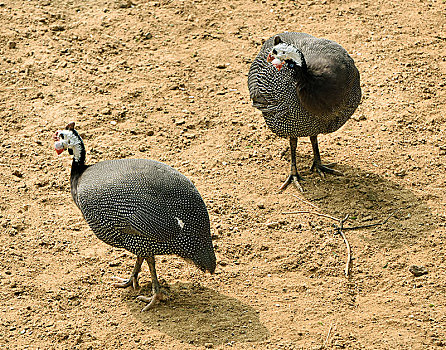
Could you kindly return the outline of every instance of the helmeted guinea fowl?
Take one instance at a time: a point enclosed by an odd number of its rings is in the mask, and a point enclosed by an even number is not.
[[[74,123],[69,123],[65,130],[58,130],[54,136],[56,150],[59,155],[65,149],[73,156],[71,172],[71,192],[73,199],[96,236],[107,244],[120,248],[124,248],[137,256],[136,264],[129,279],[114,285],[118,287],[130,287],[138,288],[138,274],[145,258],[149,266],[152,280],[153,297],[149,298],[141,296],[137,298],[149,304],[142,311],[152,308],[162,297],[156,273],[154,256],[164,254],[176,254],[192,262],[202,270],[213,273],[216,267],[216,259],[210,233],[210,224],[207,209],[199,193],[191,181],[170,166],[153,160],[139,159],[122,159],[102,161],[92,165],[85,165],[85,148],[82,139],[74,128]]]
[[[302,191],[300,183],[301,178],[297,171],[296,164],[296,154],[297,138],[309,136],[312,144],[314,156],[311,171],[315,170],[321,175],[328,173],[342,175],[342,173],[332,169],[327,165],[322,165],[318,146],[317,135],[323,133],[330,133],[340,128],[351,116],[359,104],[361,99],[360,76],[352,58],[348,55],[347,51],[334,41],[318,38],[305,33],[289,32],[284,32],[268,39],[261,48],[259,53],[251,65],[248,77],[248,85],[253,105],[261,111],[268,126],[273,132],[280,136],[289,138],[291,151],[291,172],[286,182],[282,186],[280,190],[284,190],[291,182]]]

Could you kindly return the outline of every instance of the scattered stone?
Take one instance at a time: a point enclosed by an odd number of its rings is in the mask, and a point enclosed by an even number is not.
[[[61,31],[65,31],[66,27],[65,29],[65,26],[61,25],[56,25],[58,24],[54,25],[53,25],[50,27],[51,31],[56,32]]]
[[[70,292],[67,294],[67,298],[70,300],[74,300],[78,298],[79,298],[79,296],[77,292]]]
[[[413,265],[409,267],[409,271],[416,277],[418,277],[427,274],[428,272],[427,268],[423,266],[419,266]]]
[[[262,202],[258,202],[257,205],[258,208],[261,209],[265,209],[265,204]]]
[[[134,2],[133,4],[132,1],[128,0],[122,0],[124,1],[119,1],[117,5],[118,8],[130,8],[134,6]]]
[[[30,98],[31,100],[42,99],[44,98],[44,96],[42,92],[37,92],[35,96],[34,94],[34,96]]]
[[[23,177],[23,173],[18,170],[14,170],[12,174],[13,175],[19,178],[22,178]]]
[[[144,32],[141,36],[141,39],[144,40],[148,40],[152,38],[154,36],[149,32],[145,33]]]
[[[183,118],[175,120],[175,124],[177,125],[181,125],[185,124],[186,120]]]
[[[102,109],[101,114],[106,115],[111,115],[112,113],[112,112],[110,108],[106,107],[107,108]]]
[[[195,138],[195,134],[191,133],[184,133],[183,136],[188,139],[193,139]]]
[[[206,343],[204,344],[205,348],[210,349],[212,349],[214,347],[213,343]]]
[[[364,114],[360,114],[359,116],[351,118],[354,120],[359,121],[363,121],[367,119],[367,118]]]
[[[11,49],[15,49],[17,47],[17,43],[13,41],[9,41],[8,44],[8,48]]]
[[[280,227],[280,223],[276,221],[272,221],[274,222],[267,222],[266,225],[269,229],[270,228],[275,229]]]

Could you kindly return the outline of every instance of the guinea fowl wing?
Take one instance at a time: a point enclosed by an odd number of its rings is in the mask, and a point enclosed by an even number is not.
[[[145,162],[137,162],[137,160],[116,160],[97,163],[86,170],[79,181],[78,194],[79,206],[87,221],[99,238],[115,246],[122,246],[126,234],[138,235],[146,240],[156,242],[168,242],[184,232],[183,227],[187,220],[187,210],[194,206],[194,200],[204,207],[198,193],[190,181],[177,172],[170,173],[171,168],[158,164],[147,167]],[[111,234],[115,236],[113,238],[107,237]],[[107,174],[107,176],[98,176],[102,174]],[[164,176],[168,173],[169,177]]]

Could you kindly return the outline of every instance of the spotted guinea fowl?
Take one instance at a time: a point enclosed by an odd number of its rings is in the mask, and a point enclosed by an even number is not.
[[[153,160],[139,159],[122,159],[102,161],[92,165],[85,165],[85,148],[82,139],[74,128],[74,123],[69,123],[65,130],[58,130],[55,135],[55,149],[59,155],[65,149],[73,156],[71,172],[71,193],[74,201],[81,211],[88,224],[99,239],[112,246],[126,249],[137,256],[136,263],[129,279],[114,285],[118,287],[132,286],[139,289],[138,274],[144,259],[148,262],[151,275],[153,296],[149,298],[141,296],[137,298],[149,304],[142,311],[152,308],[162,298],[155,268],[155,255],[168,254],[176,254],[193,263],[202,270],[213,273],[216,267],[216,260],[210,233],[210,224],[207,209],[199,193],[191,181],[170,166]]]
[[[334,132],[342,126],[353,114],[360,102],[361,98],[360,77],[354,62],[345,49],[333,41],[319,38],[304,33],[290,32],[284,32],[270,38],[264,43],[252,64],[248,76],[248,85],[253,105],[261,111],[268,126],[273,132],[280,136],[289,138],[291,153],[291,171],[289,177],[280,189],[284,190],[291,182],[302,191],[299,181],[303,178],[297,173],[296,162],[296,154],[297,138],[309,136],[312,144],[314,157],[311,171],[315,170],[321,175],[328,173],[340,175],[343,174],[321,163],[317,138],[318,134]]]

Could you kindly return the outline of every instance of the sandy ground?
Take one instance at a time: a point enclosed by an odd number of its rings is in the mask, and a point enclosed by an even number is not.
[[[445,12],[445,1],[347,1],[162,0],[158,1],[3,0],[0,4],[0,225],[0,347],[7,349],[193,349],[197,348],[244,349],[432,349],[446,347],[446,261],[445,257],[446,221]],[[87,163],[114,158],[148,158],[163,161],[187,175],[196,185],[208,206],[218,262],[216,275],[204,274],[176,256],[158,256],[158,272],[168,298],[156,309],[142,314],[136,291],[112,288],[113,276],[128,277],[135,260],[131,254],[108,246],[95,238],[72,201],[69,191],[70,156],[56,156],[51,135],[74,120],[87,146]],[[322,159],[335,163],[345,175],[322,178],[308,171],[312,157],[310,140],[301,139],[298,146],[298,168],[305,178],[303,195],[291,187],[282,193],[276,192],[289,173],[288,141],[275,136],[266,126],[260,112],[252,108],[246,83],[249,66],[265,39],[284,30],[305,32],[337,41],[351,53],[361,73],[363,101],[353,117],[337,132],[319,137]],[[347,250],[341,237],[333,234],[333,220],[311,214],[283,214],[290,211],[316,211],[341,218],[349,214],[348,226],[378,222],[399,209],[383,226],[345,232],[354,254],[350,279],[343,276]],[[150,294],[150,277],[146,264],[141,274],[142,294]],[[416,278],[408,271],[411,265],[426,266],[428,274]]]

